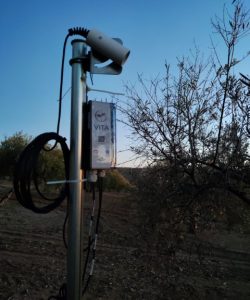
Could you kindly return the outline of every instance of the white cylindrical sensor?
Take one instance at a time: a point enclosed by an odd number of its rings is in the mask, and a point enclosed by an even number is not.
[[[90,30],[87,36],[86,40],[87,44],[102,55],[109,59],[113,60],[116,63],[122,66],[125,62],[130,54],[130,50],[126,48],[121,44],[117,41],[94,29]]]

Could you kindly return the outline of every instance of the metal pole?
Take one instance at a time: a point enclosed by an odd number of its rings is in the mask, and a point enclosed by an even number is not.
[[[69,212],[68,235],[68,245],[67,268],[67,300],[81,300],[82,283],[81,281],[82,273],[82,261],[81,257],[82,251],[82,241],[81,237],[82,233],[83,199],[82,178],[81,162],[82,152],[82,131],[83,117],[82,110],[83,102],[86,102],[86,75],[83,69],[83,63],[86,58],[87,48],[85,42],[81,40],[72,40],[72,58],[70,62],[72,66],[72,84],[71,107],[71,118],[70,141],[70,171],[69,180],[73,182],[70,183],[69,202]]]

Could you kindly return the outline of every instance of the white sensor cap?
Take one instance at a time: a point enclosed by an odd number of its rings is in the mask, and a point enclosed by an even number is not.
[[[125,62],[130,54],[130,50],[126,48],[121,44],[118,41],[106,36],[106,35],[101,32],[94,29],[90,30],[87,36],[86,41],[88,45],[105,57],[112,60],[116,63],[122,66]]]

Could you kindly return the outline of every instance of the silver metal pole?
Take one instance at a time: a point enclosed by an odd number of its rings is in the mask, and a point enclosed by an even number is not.
[[[82,287],[81,279],[82,275],[82,241],[81,237],[82,233],[83,199],[82,178],[81,162],[82,152],[82,131],[83,117],[82,110],[83,102],[86,102],[86,75],[83,67],[84,59],[86,59],[87,49],[86,44],[81,40],[74,40],[72,43],[72,58],[70,62],[72,66],[72,85],[71,108],[71,118],[70,141],[70,170],[69,181],[73,181],[70,183],[69,200],[69,212],[68,235],[68,245],[67,268],[67,300],[80,300]]]

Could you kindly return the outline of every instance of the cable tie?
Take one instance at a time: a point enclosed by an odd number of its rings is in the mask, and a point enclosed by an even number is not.
[[[84,179],[80,180],[63,180],[51,181],[47,181],[46,184],[51,185],[56,184],[69,183],[73,183],[86,182],[87,180],[88,179]]]

